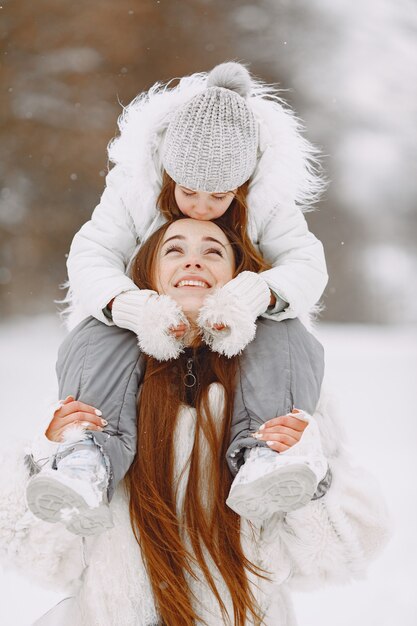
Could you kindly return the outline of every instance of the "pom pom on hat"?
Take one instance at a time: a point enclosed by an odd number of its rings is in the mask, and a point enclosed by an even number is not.
[[[250,94],[252,87],[252,82],[251,77],[247,69],[242,64],[235,62],[227,62],[218,65],[209,73],[207,83],[207,88],[218,87],[228,89],[235,92],[244,98],[246,98]]]
[[[251,90],[252,83],[249,73],[245,67],[238,63],[231,62],[218,65],[208,75],[207,88],[180,107],[173,114],[167,129],[163,149],[162,159],[164,168],[175,182],[190,189],[211,193],[232,191],[237,188],[249,179],[253,173],[257,163],[258,141],[258,125],[247,98]]]

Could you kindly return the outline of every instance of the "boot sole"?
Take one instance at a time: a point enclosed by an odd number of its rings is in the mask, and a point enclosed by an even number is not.
[[[52,477],[42,476],[34,476],[27,487],[26,495],[28,507],[35,516],[44,521],[51,523],[62,522],[71,533],[84,536],[98,534],[113,527],[111,512],[107,505],[102,504],[95,508],[89,507],[82,496],[68,486],[64,485]],[[77,509],[77,515],[67,521],[63,518],[62,511],[66,509]]]
[[[234,486],[226,502],[228,506],[242,517],[247,519],[266,520],[277,512],[287,512],[295,510],[307,504],[313,496],[317,487],[317,479],[315,473],[305,465],[293,465],[281,467],[249,483]]]

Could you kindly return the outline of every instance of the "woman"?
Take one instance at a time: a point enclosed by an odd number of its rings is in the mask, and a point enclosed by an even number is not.
[[[258,527],[241,519],[224,505],[231,479],[224,461],[233,403],[235,362],[201,349],[191,332],[189,353],[175,362],[164,364],[148,359],[140,400],[137,454],[127,480],[127,490],[117,489],[111,504],[115,526],[105,534],[83,540],[66,532],[60,525],[48,525],[27,514],[21,499],[28,473],[16,464],[4,467],[1,500],[7,506],[1,518],[1,543],[14,561],[45,579],[71,587],[74,594],[69,619],[59,616],[63,605],[39,624],[105,626],[147,626],[163,623],[169,626],[196,624],[263,624],[267,626],[291,626],[295,624],[287,589],[291,584],[319,584],[328,579],[346,580],[362,571],[366,561],[378,551],[386,536],[385,515],[374,489],[366,486],[366,474],[351,469],[327,416],[316,413],[323,435],[323,447],[334,478],[328,494],[287,515],[278,514]],[[183,241],[215,239],[226,250],[222,259],[208,267],[196,257],[196,247],[190,247],[195,262],[200,266],[200,277],[213,289],[232,277],[236,260],[224,232],[212,222],[181,220],[159,231],[142,254],[151,252],[142,279],[156,289],[180,299],[192,322],[205,296],[205,287],[181,286],[181,264],[167,251],[181,236]],[[53,417],[47,432],[50,440],[59,441],[62,433],[71,423],[88,420],[90,432],[99,428],[94,412]],[[280,426],[271,426],[267,437],[278,442],[283,436]],[[289,436],[296,441],[303,437],[296,416]],[[117,328],[121,346],[128,334]],[[187,367],[190,357],[193,361],[192,371]],[[136,266],[144,267],[143,256]]]

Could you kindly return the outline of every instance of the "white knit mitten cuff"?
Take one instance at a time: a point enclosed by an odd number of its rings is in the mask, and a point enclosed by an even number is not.
[[[271,296],[269,287],[264,279],[257,273],[248,271],[244,271],[226,284],[222,289],[226,292],[235,295],[238,299],[253,316],[254,319],[266,311],[269,305]]]
[[[155,292],[150,290],[131,290],[118,295],[114,301],[112,309],[113,321],[118,326],[132,331],[138,336],[138,344],[143,352],[161,361],[177,358],[183,350],[182,342],[170,333],[170,329],[184,323],[188,324],[186,317],[176,302],[167,295],[159,295]]]
[[[138,325],[138,320],[143,310],[146,303],[152,295],[157,296],[157,292],[150,290],[142,290],[136,289],[123,292],[117,296],[114,300],[111,312],[114,323],[121,328],[124,328],[132,331],[136,333]]]

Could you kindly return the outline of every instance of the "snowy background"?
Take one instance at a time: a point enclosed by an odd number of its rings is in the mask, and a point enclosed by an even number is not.
[[[417,546],[416,478],[417,474],[417,423],[416,416],[417,329],[412,327],[335,325],[323,325],[320,332],[327,354],[327,374],[340,406],[353,454],[361,464],[378,476],[394,521],[395,531],[390,544],[378,561],[372,564],[366,580],[341,587],[330,587],[319,592],[296,594],[295,599],[300,626],[415,626],[417,622],[417,602],[415,590]],[[0,326],[1,359],[0,364],[0,380],[5,384],[2,393],[2,413],[3,437],[27,436],[36,430],[42,409],[52,398],[55,383],[54,362],[62,331],[55,317],[22,318]],[[0,571],[0,625],[5,626],[27,626],[63,596],[45,591],[13,574]]]
[[[4,116],[0,131],[0,382],[2,441],[35,431],[45,405],[53,398],[55,354],[62,334],[52,301],[62,295],[57,286],[66,279],[65,257],[74,233],[88,218],[99,198],[107,170],[106,145],[117,131],[116,120],[122,105],[157,81],[211,68],[218,63],[232,59],[246,61],[254,74],[284,90],[283,96],[306,123],[306,136],[323,150],[323,164],[331,183],[316,212],[306,215],[311,229],[324,242],[330,277],[324,298],[322,333],[327,355],[327,372],[339,401],[354,455],[379,477],[397,529],[384,555],[371,567],[367,581],[295,597],[300,626],[416,626],[417,494],[417,410],[417,173],[417,3],[413,0],[314,0],[131,0],[7,1],[0,3],[1,103]],[[26,626],[59,598],[7,572],[0,574],[0,626]]]

